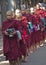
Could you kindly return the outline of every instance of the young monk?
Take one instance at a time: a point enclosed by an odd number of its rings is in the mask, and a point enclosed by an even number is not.
[[[12,11],[7,11],[7,14],[6,12],[7,17],[6,21],[3,22],[2,27],[3,40],[3,47],[4,55],[6,56],[6,60],[9,60],[10,65],[21,65],[18,63],[19,59],[19,44],[17,35],[16,30],[17,26],[15,25],[14,24],[14,19],[13,21],[14,15]]]
[[[31,47],[33,47],[33,52],[36,48],[36,44],[35,39],[35,33],[34,29],[35,21],[34,12],[34,8],[32,6],[30,9],[30,21],[32,24],[33,30],[32,28],[33,31],[31,33]]]
[[[36,31],[35,36],[36,41],[36,45],[42,46],[41,45],[43,40],[42,35],[40,28],[41,20],[39,16],[40,15],[34,14],[35,20],[36,20],[36,24],[35,24],[37,28],[35,31]]]
[[[24,10],[21,10],[22,15],[25,16],[26,14],[26,9],[22,9]]]
[[[45,32],[46,28],[46,15],[44,11],[44,14],[40,15],[41,22],[44,27],[44,30],[42,31],[43,35],[42,33],[43,37],[43,41],[45,41],[46,39],[46,30]]]
[[[44,10],[40,8],[40,5],[38,4],[36,5],[36,9],[35,13],[39,15],[42,15],[44,12]]]
[[[18,8],[15,12],[15,20],[17,23],[18,28],[16,28],[20,31],[22,38],[22,40],[20,40],[20,51],[23,58],[23,61],[26,61],[27,53],[27,47],[26,38],[27,34],[26,36],[27,32],[27,25],[25,25],[25,22],[27,22],[25,16],[23,19],[23,17],[20,10]]]
[[[22,18],[25,22],[24,23],[27,27],[29,20],[29,9],[26,9],[26,12],[25,17],[23,14]],[[30,34],[28,32],[28,36],[26,40],[27,44],[27,52],[29,55],[30,51]]]
[[[35,14],[38,16],[43,16],[44,12],[44,10],[40,8],[39,3],[38,5],[37,3],[36,8]],[[42,36],[41,34],[42,38],[45,36],[42,34],[42,32],[44,31],[41,31],[41,32]],[[40,43],[44,43],[43,42],[43,41],[44,40],[42,39]],[[42,23],[42,20],[40,22],[40,17],[39,19],[40,23]],[[43,29],[42,26],[41,28]],[[44,24],[40,24],[42,25]],[[40,38],[39,37],[39,39],[40,39]],[[42,44],[42,45],[43,45],[44,44]],[[40,44],[40,46],[41,46],[41,45]]]
[[[29,25],[31,24],[28,24],[32,22],[32,18],[33,18],[31,14],[30,13],[30,9],[28,9],[30,8],[26,9],[26,12],[25,17],[27,18],[28,26],[29,28],[30,26]],[[32,40],[30,36],[31,35],[29,31],[29,35],[28,33],[29,36],[27,42],[29,39],[29,43],[27,43],[28,52],[31,52],[32,54],[32,51],[29,51],[32,49],[30,48],[32,44],[31,42]]]

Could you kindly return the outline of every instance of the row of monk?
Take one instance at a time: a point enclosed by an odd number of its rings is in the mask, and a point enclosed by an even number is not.
[[[37,7],[35,11],[34,10],[33,8],[29,9],[23,10],[22,11],[18,9],[16,9],[15,13],[12,11],[7,11],[6,15],[7,17],[8,18],[4,21],[3,21],[2,25],[2,29],[3,41],[3,50],[5,57],[6,55],[6,60],[9,60],[10,65],[21,65],[22,60],[23,62],[27,61],[27,57],[29,54],[30,53],[31,53],[37,49],[38,47],[42,46],[46,38],[46,11],[40,8],[38,4]]]

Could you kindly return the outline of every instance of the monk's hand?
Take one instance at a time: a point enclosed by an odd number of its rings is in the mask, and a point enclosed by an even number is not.
[[[9,35],[8,34],[5,30],[5,35]]]
[[[15,30],[12,34],[11,32],[11,35],[15,35],[16,33],[16,32]]]

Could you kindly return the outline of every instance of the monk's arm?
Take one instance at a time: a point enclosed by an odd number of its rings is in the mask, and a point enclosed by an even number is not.
[[[6,33],[4,22],[2,25],[2,34],[4,35],[8,35],[7,31]]]

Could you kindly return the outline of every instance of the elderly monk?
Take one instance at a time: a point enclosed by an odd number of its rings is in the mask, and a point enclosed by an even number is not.
[[[20,10],[18,8],[15,12],[15,20],[17,24],[18,28],[16,28],[20,31],[22,38],[20,41],[20,50],[21,54],[24,59],[24,62],[26,60],[27,52],[27,46],[26,39],[29,39],[26,37],[28,37],[27,32],[27,22],[26,17],[23,17]],[[28,41],[29,40],[27,40],[27,41]]]
[[[17,64],[17,63],[19,59],[19,46],[18,37],[16,31],[17,26],[14,24],[14,13],[11,11],[7,11],[6,16],[7,14],[7,18],[4,22],[3,20],[2,26],[2,30],[3,38],[3,47],[4,55],[6,56],[6,60],[9,60],[10,65],[16,65],[16,64],[19,65],[21,65],[19,63]]]

